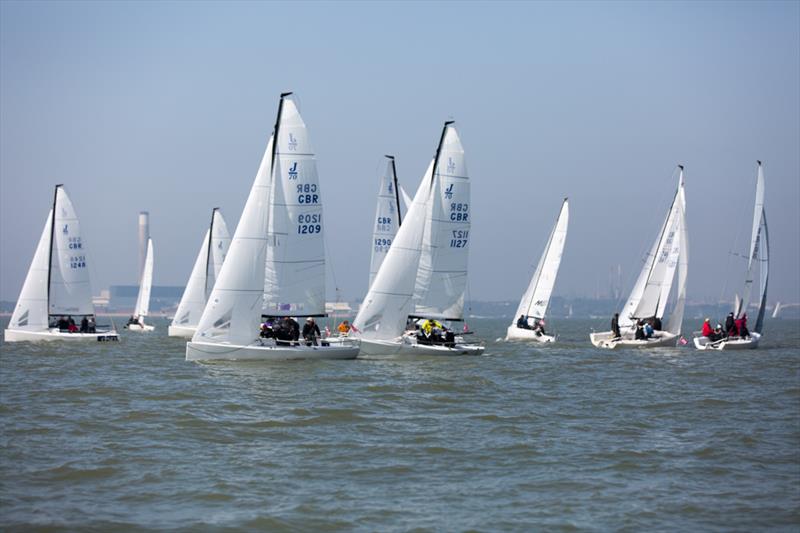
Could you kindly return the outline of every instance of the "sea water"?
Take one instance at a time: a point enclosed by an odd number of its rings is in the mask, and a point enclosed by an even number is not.
[[[498,342],[510,320],[472,319],[468,324],[487,345],[481,357],[425,357],[403,360],[309,361],[200,364],[184,362],[185,340],[166,337],[167,321],[155,320],[157,331],[147,334],[120,331],[120,343],[50,344],[3,344],[0,348],[0,529],[9,530],[30,528],[82,530],[156,529],[215,530],[517,530],[799,530],[800,515],[800,321],[768,320],[760,349],[735,352],[698,352],[689,346],[663,349],[606,351],[591,347],[588,332],[607,328],[606,320],[550,320],[559,341],[551,346]],[[689,332],[700,325],[686,322]]]

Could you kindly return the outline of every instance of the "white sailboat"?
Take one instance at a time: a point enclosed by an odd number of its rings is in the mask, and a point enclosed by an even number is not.
[[[754,281],[757,274],[759,279],[758,312],[755,325],[748,336],[726,337],[720,340],[712,341],[707,337],[703,336],[695,337],[693,341],[696,348],[702,350],[723,350],[756,348],[761,340],[766,307],[769,266],[769,247],[768,230],[764,203],[765,187],[762,163],[758,161],[754,214],[749,252],[742,299],[736,298],[735,318],[740,319],[745,314],[750,303]]]
[[[315,159],[305,124],[289,92],[281,96],[275,125],[225,260],[192,339],[186,346],[186,360],[354,359],[358,353],[358,342],[319,346],[261,337],[259,333],[262,316],[303,316],[324,315],[324,254],[322,204]]]
[[[372,238],[369,285],[371,286],[377,273],[387,254],[393,240],[401,223],[400,200],[400,191],[397,181],[396,166],[394,156],[386,155],[387,162],[385,171],[382,175],[378,195],[374,228]]]
[[[144,318],[149,314],[149,304],[152,285],[153,267],[153,250],[152,239],[148,239],[147,249],[145,261],[139,286],[139,290],[133,316],[129,320],[125,327],[130,331],[141,332],[148,332],[154,330],[156,326],[145,324]]]
[[[30,341],[80,340],[113,341],[119,340],[114,328],[97,326],[94,308],[92,302],[88,266],[90,262],[87,246],[82,236],[78,219],[73,206],[61,184],[55,186],[53,206],[48,216],[16,306],[4,335],[5,342]]]
[[[168,336],[191,338],[194,334],[204,308],[219,274],[230,244],[230,235],[225,221],[218,208],[213,208],[209,227],[205,234],[187,285],[168,331]]]
[[[452,122],[446,122],[433,160],[425,173],[409,209],[354,321],[354,328],[361,336],[361,355],[398,355],[403,354],[452,355],[481,354],[485,348],[481,345],[465,343],[462,337],[450,336],[443,342],[429,343],[414,331],[406,331],[406,326],[420,319],[448,320],[462,320],[467,276],[467,258],[471,218],[470,207],[470,185],[460,138]]]
[[[688,235],[685,218],[684,166],[679,165],[679,185],[671,206],[660,231],[648,254],[636,283],[623,309],[618,316],[619,336],[612,331],[591,333],[590,337],[593,345],[602,348],[674,346],[680,337],[685,303],[687,274],[688,270]],[[676,270],[678,275],[677,298],[666,328],[659,327],[664,316],[675,276]],[[650,338],[636,338],[637,323],[653,318],[655,332]]]
[[[558,217],[549,237],[547,244],[528,287],[521,300],[512,323],[508,328],[506,340],[519,340],[549,343],[555,340],[554,336],[545,334],[542,329],[537,328],[539,321],[543,321],[546,313],[560,264],[567,233],[569,213],[568,201],[565,197]],[[525,327],[519,327],[519,320],[523,321]]]

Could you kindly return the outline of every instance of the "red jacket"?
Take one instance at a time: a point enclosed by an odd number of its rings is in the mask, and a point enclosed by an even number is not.
[[[702,328],[702,336],[706,337],[710,337],[711,336],[713,332],[713,328],[711,327],[710,323],[706,321],[703,325]]]

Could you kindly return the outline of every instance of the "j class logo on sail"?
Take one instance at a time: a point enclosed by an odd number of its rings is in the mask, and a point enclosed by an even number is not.
[[[319,196],[317,193],[317,184],[312,183],[310,184],[297,184],[298,204],[319,204]]]
[[[374,241],[374,247],[376,252],[387,252],[391,245],[393,239],[385,238],[375,238]]]
[[[469,207],[468,203],[450,203],[450,221],[457,222],[465,222],[469,221],[468,214]]]
[[[389,181],[388,184],[388,192],[389,194],[393,194],[393,185],[391,181]]]
[[[289,133],[288,149],[291,151],[295,151],[297,150],[298,142],[296,138],[294,137],[292,133]]]
[[[322,232],[322,213],[314,213],[312,214],[300,214],[298,217],[298,234],[317,234]]]
[[[298,176],[297,166],[297,162],[296,161],[289,167],[288,172],[288,179],[291,180],[297,180]]]
[[[81,238],[79,237],[69,237],[68,242],[68,248],[72,250],[75,250],[82,249],[82,245]]]
[[[452,230],[452,237],[450,241],[450,248],[464,248],[468,245],[468,240],[469,230]]]
[[[62,231],[63,234],[67,235],[69,233],[68,224],[64,224]]]
[[[375,229],[376,232],[387,232],[391,230],[392,217],[388,217],[378,216],[377,219]]]
[[[80,269],[86,267],[85,256],[81,255],[79,256],[69,256],[69,264],[71,269]]]
[[[454,185],[455,184],[451,183],[444,192],[445,199],[449,199],[448,200],[452,199],[453,195],[453,189]]]

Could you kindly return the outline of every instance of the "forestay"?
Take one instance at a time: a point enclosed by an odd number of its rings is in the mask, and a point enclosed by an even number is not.
[[[393,156],[387,156],[386,168],[382,176],[378,196],[374,227],[372,238],[372,243],[369,284],[371,286],[397,232],[401,222],[399,200],[400,195],[397,184],[395,161]]]
[[[521,300],[514,318],[521,316],[543,318],[546,312],[554,286],[558,271],[563,251],[567,233],[569,214],[568,200],[564,199],[558,217],[549,237],[543,254],[528,287]]]
[[[147,249],[145,262],[140,283],[139,290],[134,313],[136,317],[143,317],[148,315],[153,273],[153,250],[152,239],[148,239]]]
[[[292,98],[284,98],[277,128],[277,142],[275,153],[267,237],[268,241],[265,275],[263,312],[267,315],[325,315],[325,270],[322,203],[315,158],[306,127]]]

